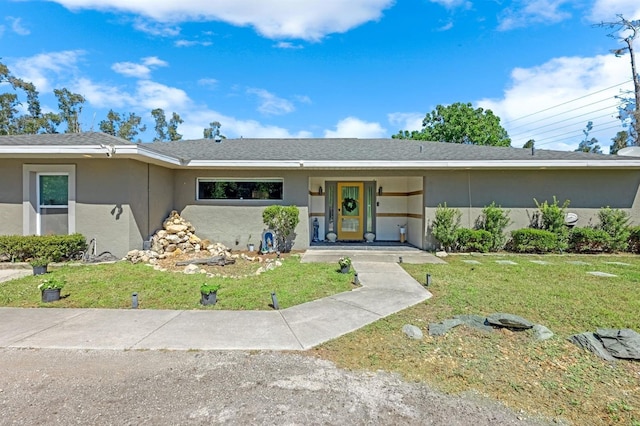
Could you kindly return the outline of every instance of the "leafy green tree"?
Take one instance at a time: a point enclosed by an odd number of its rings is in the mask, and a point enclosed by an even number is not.
[[[610,147],[610,154],[613,155],[617,154],[619,150],[623,149],[623,148],[627,147],[628,138],[629,138],[628,132],[624,131],[619,131],[613,139],[612,138],[613,143]]]
[[[82,95],[72,92],[65,88],[62,89],[54,89],[54,94],[58,100],[59,113],[61,122],[65,122],[67,126],[65,133],[80,133],[81,129],[79,120],[82,109],[82,105],[87,101]]]
[[[523,149],[529,149],[534,148],[535,142],[535,140],[534,139],[530,139],[523,145]]]
[[[153,140],[156,141],[174,141],[181,140],[182,135],[177,132],[177,128],[179,124],[183,123],[183,121],[177,113],[173,112],[171,119],[167,122],[166,116],[164,110],[160,108],[156,108],[151,113],[155,121],[155,127],[156,135]]]
[[[127,115],[122,115],[111,110],[107,113],[107,119],[100,122],[99,127],[102,132],[118,137],[131,141],[133,142],[138,133],[146,131],[146,126],[141,124],[141,118],[134,113],[130,113]]]
[[[630,215],[625,211],[618,209],[613,209],[608,206],[601,209],[598,213],[598,215],[600,222],[598,229],[600,229],[607,233],[611,238],[611,243],[610,247],[611,251],[625,251],[628,246],[628,241],[631,234],[631,230],[629,225]]]
[[[447,106],[439,105],[431,112],[427,113],[423,121],[423,128],[419,131],[411,131],[403,130],[391,137],[398,139],[412,139],[429,141],[498,146],[510,146],[511,142],[507,132],[500,124],[500,118],[494,115],[492,111],[481,108],[474,109],[471,103],[455,103]]]
[[[220,131],[221,125],[221,123],[217,121],[214,121],[209,123],[209,127],[204,129],[203,132],[203,137],[206,139],[215,139],[218,137],[222,139],[226,139],[226,136],[222,135]]]
[[[602,153],[601,149],[596,138],[593,137],[589,140],[589,135],[593,127],[593,122],[589,121],[586,126],[583,132],[585,136],[584,138],[580,143],[578,147],[575,151],[577,152]]]

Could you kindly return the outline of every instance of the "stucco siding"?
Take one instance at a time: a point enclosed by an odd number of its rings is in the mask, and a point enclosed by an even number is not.
[[[18,235],[22,234],[22,193],[23,189],[22,180],[22,161],[14,160],[0,160],[0,235]]]
[[[309,242],[308,177],[307,173],[268,171],[253,172],[249,171],[236,172],[232,171],[181,170],[175,172],[174,187],[175,208],[194,226],[199,237],[222,243],[233,249],[245,249],[250,236],[257,248],[265,226],[262,220],[262,213],[265,207],[272,205],[296,205],[299,209],[300,222],[296,229],[293,249],[307,249]],[[283,178],[283,200],[196,200],[196,184],[197,178]]]

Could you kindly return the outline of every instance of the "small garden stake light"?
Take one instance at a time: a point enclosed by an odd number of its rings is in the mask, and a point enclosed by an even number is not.
[[[401,255],[399,258],[399,263],[403,263],[403,259]]]
[[[358,278],[358,273],[355,273],[354,276],[354,282],[353,280],[354,285],[358,286],[360,285],[359,276]]]
[[[137,309],[138,307],[138,293],[136,292],[135,291],[132,295],[132,309]]]
[[[431,274],[427,273],[426,276],[425,286],[428,287],[431,285]]]
[[[279,306],[276,294],[275,292],[271,292],[272,305],[275,310],[279,310]]]

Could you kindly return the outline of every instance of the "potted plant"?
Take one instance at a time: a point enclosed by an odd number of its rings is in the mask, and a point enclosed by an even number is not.
[[[255,246],[251,238],[253,237],[251,236],[253,235],[249,234],[248,241],[248,248],[249,252],[254,252],[255,248]]]
[[[217,292],[221,286],[218,284],[213,284],[205,283],[200,286],[201,300],[201,305],[215,305],[217,301]]]
[[[338,261],[340,268],[340,272],[343,273],[348,273],[350,269],[352,262],[350,258],[345,256],[346,257],[341,257]]]
[[[49,302],[56,301],[60,299],[60,292],[66,283],[65,279],[61,277],[59,278],[54,276],[43,280],[38,286],[38,288],[41,292],[41,296],[42,302]]]
[[[49,263],[49,259],[47,258],[34,258],[29,262],[33,268],[33,275],[41,275],[47,273],[47,267]]]

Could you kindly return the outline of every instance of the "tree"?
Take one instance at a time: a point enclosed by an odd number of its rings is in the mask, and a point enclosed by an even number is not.
[[[628,138],[629,138],[628,132],[624,131],[619,131],[613,139],[612,138],[613,143],[610,147],[610,155],[617,155],[618,151],[626,147],[627,147]]]
[[[593,122],[589,121],[586,126],[583,132],[585,136],[584,138],[580,143],[578,147],[575,151],[577,152],[602,153],[600,146],[598,145],[598,141],[595,137],[589,138],[589,134],[593,127]]]
[[[203,137],[206,139],[216,139],[216,137],[218,137],[222,139],[226,139],[226,136],[222,135],[220,131],[221,125],[221,123],[217,121],[214,121],[209,123],[209,127],[204,129],[203,132]]]
[[[65,122],[68,126],[64,133],[80,133],[81,129],[79,119],[82,109],[82,105],[87,101],[82,95],[72,92],[65,88],[62,89],[54,89],[54,94],[58,100],[58,104],[61,122]]]
[[[534,148],[535,142],[535,140],[534,139],[530,139],[523,145],[523,149],[529,149]]]
[[[156,123],[155,126],[156,135],[153,140],[156,141],[174,141],[182,139],[182,135],[177,132],[177,128],[179,124],[183,123],[183,121],[177,113],[173,112],[172,114],[172,118],[167,122],[164,110],[160,108],[156,108],[150,112],[154,118]]]
[[[640,77],[636,71],[634,47],[633,45],[634,41],[640,34],[640,20],[626,20],[622,14],[617,15],[618,20],[613,22],[602,22],[595,26],[609,28],[613,30],[608,36],[617,40],[625,44],[627,46],[617,49],[610,50],[618,57],[622,56],[628,52],[630,57],[631,72],[634,85],[634,94],[633,98],[629,98],[621,97],[620,115],[620,119],[629,126],[629,130],[628,135],[631,145],[640,146]]]
[[[412,139],[430,141],[499,146],[510,146],[511,142],[507,132],[500,124],[500,118],[494,115],[492,111],[481,108],[474,109],[471,103],[456,103],[446,106],[438,105],[436,109],[426,115],[423,121],[423,128],[419,131],[411,131],[403,130],[391,137],[398,139]]]
[[[290,238],[299,222],[299,209],[293,205],[288,206],[274,205],[266,207],[263,211],[263,223],[269,228],[273,229],[276,233],[278,241],[277,244],[277,249],[283,252],[286,252],[290,251]]]
[[[146,130],[146,126],[141,124],[141,118],[134,113],[129,113],[128,116],[122,115],[111,110],[107,113],[107,119],[100,122],[99,125],[100,131],[118,137],[131,141],[134,141],[137,134]]]

